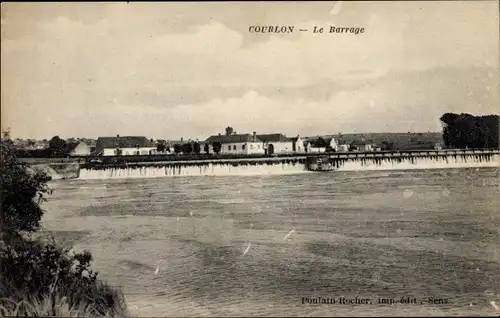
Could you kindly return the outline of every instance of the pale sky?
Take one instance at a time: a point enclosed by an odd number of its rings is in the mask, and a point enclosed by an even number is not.
[[[121,135],[140,135],[161,139],[204,138],[223,131],[229,124],[239,133],[283,133],[290,136],[362,132],[413,132],[440,131],[439,117],[446,112],[467,112],[475,114],[497,114],[499,110],[499,18],[498,1],[346,2],[338,5],[334,1],[313,3],[263,2],[174,3],[1,3],[1,87],[2,129],[9,128],[14,138],[91,137]],[[341,26],[364,27],[364,34],[313,34],[309,32],[276,35],[248,33],[250,25],[292,25],[298,28]]]

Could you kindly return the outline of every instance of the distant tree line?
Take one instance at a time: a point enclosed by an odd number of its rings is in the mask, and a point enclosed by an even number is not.
[[[219,141],[215,141],[210,144],[206,143],[204,145],[202,150],[201,145],[198,141],[194,141],[196,142],[177,143],[173,145],[173,149],[169,149],[169,148],[163,145],[158,145],[158,151],[163,152],[169,152],[173,151],[176,154],[199,154],[203,151],[206,155],[210,153],[210,145],[212,146],[212,152],[216,154],[220,154],[222,147],[222,143]],[[237,134],[233,127],[227,126],[225,129],[225,135],[229,136]]]
[[[72,143],[67,143],[63,138],[62,140],[59,136],[55,136],[49,140],[49,144],[47,148],[41,149],[17,149],[15,154],[19,157],[47,158],[60,158],[69,156],[72,149],[70,147]]]
[[[207,143],[204,144],[203,149],[201,144],[197,141],[193,142],[179,143],[174,144],[171,149],[168,145],[161,143],[157,145],[157,152],[163,152],[179,154],[197,154],[204,153],[208,154],[210,151],[210,145]],[[211,144],[214,153],[219,154],[222,148],[222,142],[214,142]]]
[[[444,126],[443,129],[443,140],[446,146],[450,148],[488,148],[499,149],[499,116],[497,115],[475,116],[464,113],[460,114],[450,113],[445,113],[440,119]]]
[[[382,141],[381,146],[380,144],[380,149],[383,151],[393,151],[398,149],[395,146],[394,142],[390,141],[384,141],[386,140]]]

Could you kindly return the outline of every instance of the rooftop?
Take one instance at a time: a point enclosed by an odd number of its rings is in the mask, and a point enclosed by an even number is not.
[[[264,142],[283,142],[292,141],[284,135],[280,133],[276,133],[274,134],[258,134],[257,137],[260,140]]]
[[[224,135],[215,135],[211,136],[205,140],[205,143],[212,143],[216,142],[227,143],[235,143],[256,142],[263,142],[257,137],[255,137],[255,141],[253,136],[254,135],[246,133],[248,134],[244,134]]]
[[[147,147],[155,147],[155,143],[150,141],[150,140],[143,136],[118,136],[116,137],[98,137],[96,144],[96,148],[100,149],[109,148],[126,148]]]

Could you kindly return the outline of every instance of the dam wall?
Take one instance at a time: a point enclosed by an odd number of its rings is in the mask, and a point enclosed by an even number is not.
[[[169,164],[162,166],[157,164],[153,166],[136,165],[125,167],[111,167],[103,169],[81,169],[79,177],[81,179],[131,178],[148,178],[174,176],[228,176],[263,175],[277,175],[303,173],[308,173],[305,163],[295,162],[282,162],[277,161],[273,162],[256,162],[252,164],[244,162],[236,163],[197,163]]]
[[[234,176],[257,175],[277,175],[307,173],[319,173],[307,171],[307,156],[250,158],[231,159],[173,160],[162,162],[155,161],[147,162],[93,163],[56,163],[31,165],[35,169],[41,169],[51,175],[53,179],[72,179],[76,178],[84,180],[97,179],[149,178],[180,176]],[[500,162],[498,150],[457,150],[448,151],[401,152],[383,153],[378,152],[368,153],[334,153],[328,155],[331,162],[337,171],[407,170],[460,168],[473,168],[488,167],[499,168]]]
[[[315,173],[307,170],[307,156],[295,156],[297,157],[281,158],[231,159],[221,160],[199,160],[168,162],[150,162],[122,164],[112,166],[108,165],[95,166],[82,165],[79,174],[80,179],[134,178],[145,178],[175,176],[211,176],[276,175],[306,173]],[[434,169],[459,168],[499,167],[500,163],[498,151],[458,151],[434,152],[396,153],[386,154],[381,153],[359,154],[361,153],[329,154],[330,159],[337,171],[364,171]]]
[[[432,169],[463,168],[499,167],[499,155],[490,155],[492,156],[460,155],[439,156],[429,157],[425,156],[413,157],[403,157],[381,158],[374,157],[370,158],[350,158],[334,160],[334,167],[341,171],[358,171],[397,170],[409,170]]]

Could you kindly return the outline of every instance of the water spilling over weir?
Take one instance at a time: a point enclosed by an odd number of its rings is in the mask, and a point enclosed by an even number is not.
[[[52,177],[53,180],[62,179],[71,179],[77,177],[81,166],[77,163],[59,163],[57,164],[35,164],[30,167],[29,170],[32,171],[36,170],[44,172]]]
[[[297,162],[293,163],[281,163],[277,162],[272,164],[260,163],[251,165],[247,164],[208,163],[186,164],[170,164],[162,166],[141,166],[119,167],[110,167],[102,169],[80,169],[79,179],[85,179],[123,178],[142,178],[146,177],[150,178],[172,176],[220,176],[243,175],[269,175],[293,173],[307,172],[305,165]]]
[[[305,173],[312,173],[307,168],[305,156],[283,158],[208,160],[134,163],[114,165],[98,165],[92,166],[84,165],[79,169],[78,179],[143,178],[149,178],[175,176],[214,176],[275,175]],[[337,171],[403,170],[459,168],[499,167],[499,158],[498,151],[463,151],[459,152],[432,152],[387,154],[374,153],[370,154],[336,154],[330,155],[330,159]]]
[[[451,155],[449,156],[441,156],[427,157],[423,156],[419,157],[385,158],[359,158],[356,160],[349,159],[345,161],[340,160],[335,163],[339,171],[351,171],[374,170],[403,170],[426,169],[466,168],[483,167],[499,167],[499,156],[497,155],[488,156],[480,155]]]

